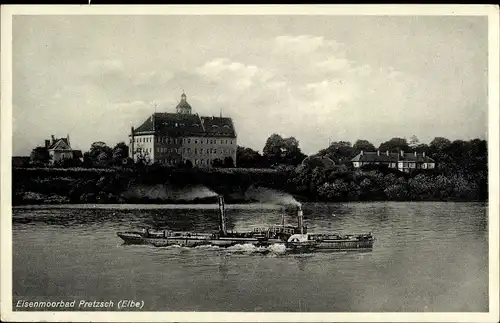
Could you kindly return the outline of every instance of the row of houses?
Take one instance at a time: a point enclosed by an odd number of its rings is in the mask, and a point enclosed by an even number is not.
[[[378,150],[374,152],[366,152],[362,151],[353,158],[351,160],[353,167],[358,168],[367,165],[386,165],[388,168],[397,169],[404,172],[409,172],[416,169],[433,169],[437,166],[435,162],[431,157],[426,156],[425,152],[419,153],[415,152],[407,153],[402,150],[398,153],[388,151],[382,152]]]

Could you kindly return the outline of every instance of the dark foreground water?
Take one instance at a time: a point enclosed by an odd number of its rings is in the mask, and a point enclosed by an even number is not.
[[[76,306],[68,310],[93,310],[78,307],[79,301],[113,301],[113,307],[97,310],[117,310],[118,300],[127,299],[143,302],[143,311],[301,311],[306,312],[367,311],[465,311],[488,312],[488,252],[487,205],[480,203],[389,203],[307,204],[303,207],[309,231],[354,233],[372,231],[377,239],[372,252],[286,254],[281,246],[265,249],[246,246],[234,247],[226,250],[209,247],[191,249],[178,247],[157,248],[150,246],[123,245],[115,232],[145,226],[182,230],[205,231],[218,229],[217,214],[214,206],[192,206],[155,209],[151,206],[109,206],[105,209],[63,208],[58,209],[20,208],[13,209],[13,310],[24,310],[16,306],[21,301],[76,301]],[[246,230],[258,225],[279,223],[281,210],[246,205],[239,207],[228,207],[229,229]],[[286,218],[290,223],[296,221],[291,215]],[[50,308],[39,308],[35,310],[61,310]]]

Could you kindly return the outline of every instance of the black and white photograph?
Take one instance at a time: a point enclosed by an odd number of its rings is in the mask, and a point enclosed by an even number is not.
[[[167,322],[384,321],[498,322],[498,115],[498,7],[485,5],[401,6],[294,5],[286,6],[89,6],[2,6],[2,114],[1,119],[2,197],[2,321],[163,321]]]

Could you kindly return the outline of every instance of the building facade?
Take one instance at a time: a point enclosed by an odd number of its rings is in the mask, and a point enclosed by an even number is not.
[[[65,160],[71,160],[75,158],[79,158],[82,156],[81,151],[72,149],[70,143],[69,135],[65,138],[55,138],[53,134],[50,139],[45,140],[45,145],[33,149],[30,158],[32,163],[46,164],[51,165],[61,162]]]
[[[185,93],[183,93],[174,113],[155,113],[150,116],[137,128],[132,127],[130,135],[129,154],[136,162],[141,159],[148,163],[155,163],[170,166],[176,166],[182,164],[191,163],[193,167],[211,168],[218,163],[236,165],[237,136],[232,119],[227,117],[200,116],[192,113],[192,108],[187,101]]]
[[[386,151],[385,153],[380,151],[372,152],[366,152],[362,151],[351,160],[354,167],[357,168],[367,165],[386,165],[390,168],[397,169],[401,171],[408,172],[415,169],[433,169],[436,167],[433,159],[425,155],[425,152],[418,154],[417,152],[409,153],[405,153],[403,150],[397,153]]]

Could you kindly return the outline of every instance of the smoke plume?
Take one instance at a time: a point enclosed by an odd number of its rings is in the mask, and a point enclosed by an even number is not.
[[[301,206],[301,203],[296,200],[293,196],[287,193],[281,192],[276,190],[263,187],[251,187],[245,192],[245,196],[250,199],[256,200],[260,202],[268,203],[272,203],[286,206],[288,205]]]

